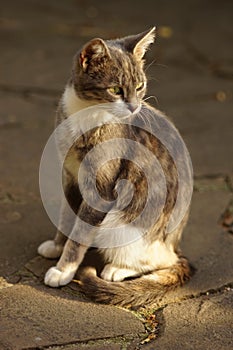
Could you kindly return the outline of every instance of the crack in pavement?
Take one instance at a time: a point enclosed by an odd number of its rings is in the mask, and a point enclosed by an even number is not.
[[[40,346],[39,345],[31,347],[24,347],[19,350],[43,350],[47,349],[60,348],[61,346],[61,350],[64,346],[75,345],[93,345],[93,342],[98,345],[105,344],[108,342],[112,345],[116,344],[123,345],[123,344],[128,346],[133,341],[135,341],[135,334],[130,334],[126,337],[123,335],[121,335],[113,337],[106,337],[96,338],[90,339],[86,341],[73,341],[62,343],[53,343],[48,345]]]
[[[232,193],[233,191],[232,175],[228,174],[224,174],[218,173],[216,174],[212,174],[194,175],[194,186],[193,188],[194,192],[205,192],[222,191]]]
[[[16,85],[14,86],[0,83],[0,92],[4,92],[13,94],[17,94],[22,95],[25,97],[27,97],[33,94],[44,96],[53,97],[58,97],[62,92],[62,90],[55,89],[49,88],[43,88],[43,87]]]
[[[233,176],[231,176],[227,175],[225,179],[227,185],[231,193],[232,191],[233,193]]]
[[[157,316],[163,314],[163,311],[169,306],[173,304],[177,304],[181,303],[186,300],[196,299],[197,300],[202,296],[210,296],[220,294],[228,291],[233,289],[233,282],[225,284],[218,288],[204,291],[197,294],[196,295],[192,294],[181,297],[175,300],[158,307],[147,308],[141,309],[143,310],[131,311],[133,315],[139,318],[144,325],[145,329],[145,333],[140,334],[136,334],[137,340],[137,345],[135,342],[136,349],[140,349],[143,339],[149,339],[154,340],[154,334],[155,338],[161,334],[162,328],[160,330],[160,322]],[[122,340],[129,343],[135,340],[135,334],[130,334],[126,336],[121,335],[114,337],[107,337],[92,339],[87,340],[86,342],[81,341],[70,342],[62,344],[50,344],[45,346],[27,347],[20,350],[39,350],[48,349],[54,347],[71,345],[80,344],[88,344],[88,342],[105,340],[113,341],[117,339],[118,343]],[[155,329],[148,329],[146,325],[151,318],[148,316],[152,316],[155,315],[157,324]],[[38,276],[30,269],[27,267],[24,269],[31,274],[31,278],[36,277],[37,280],[39,280]],[[201,312],[202,305],[204,301],[200,300],[199,308],[197,314]],[[30,283],[30,276],[28,276],[27,283],[31,284]],[[22,276],[25,274],[21,271]]]
[[[200,302],[198,306],[197,315],[198,318],[200,312],[201,312],[202,307],[204,303],[204,300],[200,300]]]
[[[198,175],[194,175],[194,181],[195,179],[197,180],[202,179],[200,180],[204,179],[208,179],[206,180],[211,179],[209,180],[216,179],[223,179],[223,180],[230,175],[222,173],[212,173],[208,174],[208,173],[206,174]]]
[[[233,281],[214,289],[209,289],[203,292],[199,292],[199,293],[195,295],[193,294],[187,295],[176,300],[168,303],[165,306],[165,307],[171,304],[175,304],[186,300],[197,299],[201,297],[202,296],[208,296],[215,295],[226,292],[227,291],[233,290]]]

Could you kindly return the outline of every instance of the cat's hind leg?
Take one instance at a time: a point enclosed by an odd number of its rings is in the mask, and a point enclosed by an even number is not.
[[[38,253],[42,256],[46,258],[49,258],[54,259],[60,257],[67,239],[67,238],[68,237],[61,232],[66,232],[69,234],[71,231],[73,227],[76,215],[74,213],[71,209],[68,203],[65,199],[63,199],[61,209],[59,223],[59,229],[58,229],[56,234],[54,240],[48,240],[42,243],[38,248]]]
[[[101,273],[101,278],[107,281],[122,281],[127,278],[132,277],[136,277],[140,275],[141,274],[137,271],[133,269],[125,268],[120,268],[115,266],[111,264],[107,264],[104,268]]]
[[[65,243],[67,239],[67,237],[59,231],[57,231],[56,235],[54,239],[55,240],[48,240],[42,243],[38,248],[38,253],[42,256],[46,258],[54,259],[60,257],[62,253],[64,246]]]

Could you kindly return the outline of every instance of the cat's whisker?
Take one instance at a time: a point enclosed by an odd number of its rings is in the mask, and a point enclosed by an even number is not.
[[[145,73],[156,61],[156,59],[155,59],[145,67]]]
[[[146,101],[151,98],[155,100],[157,105],[159,105],[159,102],[157,97],[153,95],[149,96],[143,99],[143,101]]]
[[[148,76],[148,81],[154,81],[158,83],[159,83],[159,79],[152,77]]]
[[[146,101],[151,98],[152,98],[156,97],[152,95],[150,96],[149,96],[143,99],[143,101]]]
[[[154,65],[164,68],[169,68],[169,66],[164,64],[158,63],[157,63]]]

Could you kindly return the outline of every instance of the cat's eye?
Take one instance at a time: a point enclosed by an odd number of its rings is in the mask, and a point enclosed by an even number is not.
[[[141,82],[136,85],[136,90],[139,91],[143,89],[145,85],[145,83],[143,82]]]
[[[115,95],[123,95],[123,89],[121,87],[117,86],[113,87],[112,87],[108,89],[110,93],[114,94]]]

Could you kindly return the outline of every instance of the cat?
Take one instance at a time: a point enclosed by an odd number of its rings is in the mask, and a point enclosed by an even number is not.
[[[99,277],[94,269],[88,268],[80,271],[80,285],[83,291],[95,301],[130,307],[154,303],[169,290],[183,283],[191,277],[192,270],[187,259],[180,254],[179,243],[188,218],[189,207],[178,226],[170,233],[166,232],[169,219],[176,202],[178,189],[178,176],[176,166],[166,147],[156,137],[139,127],[120,123],[121,118],[128,115],[132,118],[140,117],[144,124],[145,116],[156,115],[166,119],[165,115],[148,104],[143,100],[146,94],[147,80],[144,69],[144,55],[155,38],[155,27],[142,33],[113,40],[104,40],[97,38],[90,41],[75,55],[71,75],[59,104],[57,115],[57,126],[70,116],[87,108],[107,103],[112,107],[112,112],[119,122],[111,124],[104,120],[102,124],[88,131],[76,140],[65,157],[63,180],[64,192],[69,204],[80,219],[90,224],[90,232],[85,233],[85,245],[77,239],[72,239],[82,229],[77,222],[70,218],[66,200],[62,204],[59,227],[54,240],[46,241],[39,246],[38,253],[47,258],[60,258],[56,265],[47,271],[44,281],[46,285],[53,287],[65,286],[72,280],[88,249],[98,237],[103,244],[98,248],[106,263]],[[132,161],[124,158],[115,158],[103,164],[98,170],[96,178],[96,185],[101,197],[108,201],[115,201],[117,197],[117,185],[122,178],[133,182],[134,190],[130,203],[124,209],[117,213],[110,210],[106,212],[90,207],[83,198],[78,184],[77,175],[80,164],[88,152],[96,146],[113,138],[130,139],[147,147],[158,159],[165,175],[167,192],[164,207],[158,218],[154,217],[154,206],[144,220],[154,219],[153,223],[145,234],[140,234],[141,227],[131,223],[144,208],[149,190],[147,180],[141,168]],[[110,224],[118,226],[123,224],[121,237],[127,237],[136,232],[139,238],[122,245],[114,246],[111,241],[111,237],[106,234],[102,236],[98,228],[106,227]],[[59,151],[64,154],[64,145],[72,132],[72,122],[64,135],[59,136]],[[85,179],[88,179],[90,169],[86,169]],[[67,238],[62,232],[71,232],[71,236]],[[123,150],[128,145],[122,141]],[[146,163],[150,165],[150,159],[145,159]],[[158,180],[155,170],[154,181]],[[87,185],[86,192],[90,191]]]

